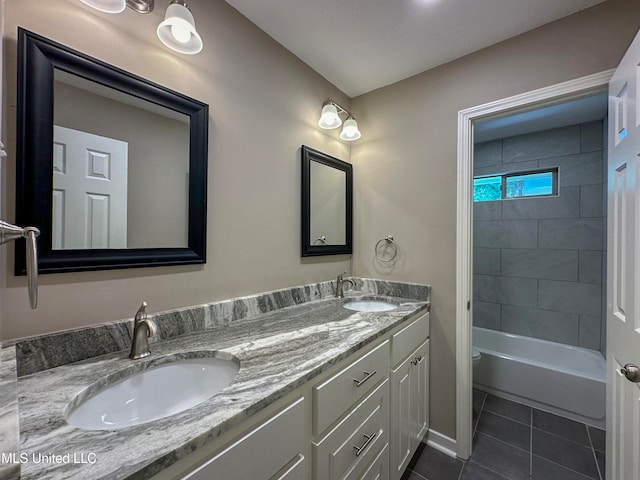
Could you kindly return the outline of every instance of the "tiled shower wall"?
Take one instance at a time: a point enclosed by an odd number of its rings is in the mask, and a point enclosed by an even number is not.
[[[476,144],[474,154],[475,176],[558,166],[558,197],[501,200],[474,203],[474,325],[604,351],[603,327],[604,255],[605,206],[603,147],[603,121],[597,121]]]

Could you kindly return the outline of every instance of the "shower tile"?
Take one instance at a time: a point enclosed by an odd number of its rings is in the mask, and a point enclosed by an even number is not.
[[[531,407],[526,406],[518,403],[489,394],[485,400],[484,409],[486,411],[495,413],[529,426],[531,423]]]
[[[603,184],[580,186],[580,217],[602,217],[603,215],[604,204],[603,195]]]
[[[529,452],[525,451],[484,434],[478,432],[474,438],[473,457],[473,462],[481,465],[511,480],[529,480]]]
[[[506,220],[511,219],[543,219],[566,218],[573,218],[579,216],[580,197],[579,187],[569,186],[561,186],[559,196],[543,198],[532,198],[503,201],[502,212],[502,218]]]
[[[532,480],[588,480],[592,478],[579,473],[535,455],[532,455]]]
[[[486,248],[482,248],[474,248],[473,267],[473,273],[477,274],[500,275],[500,249]]]
[[[498,233],[501,222],[497,221],[474,221],[473,228],[473,247],[494,248],[499,247],[499,240],[500,238]]]
[[[591,448],[586,447],[576,443],[538,429],[534,428],[532,434],[532,453],[539,456],[595,479],[599,478],[595,459]]]
[[[482,413],[478,423],[477,431],[509,444],[528,451],[530,447],[530,427],[493,413],[486,411]]]
[[[587,447],[591,445],[587,432],[587,428],[584,424],[556,415],[533,408],[533,427],[556,435],[568,440],[575,442]]]
[[[591,219],[564,219],[560,220],[554,219],[540,220],[539,231],[539,247],[546,249],[568,249],[591,250],[602,250],[603,241],[602,243],[603,222],[601,218],[595,218]]]
[[[539,287],[538,308],[548,310],[559,312],[568,312],[595,315],[599,315],[601,311],[601,285],[592,284],[546,280],[539,280]]]
[[[603,150],[603,122],[599,119],[598,121],[580,124],[581,132],[580,131],[581,139],[581,153],[584,153],[592,151]]]
[[[500,220],[502,213],[502,201],[486,201],[482,202],[473,202],[473,213],[474,219],[481,220]]]
[[[602,281],[602,251],[591,251],[583,250],[579,252],[579,281],[582,283],[593,283],[600,284]]]
[[[508,305],[502,305],[501,325],[502,331],[573,345],[578,345],[579,339],[579,316],[575,313],[549,311],[532,308]]]
[[[533,170],[538,168],[538,160],[530,160],[532,161],[527,161],[509,164],[507,165],[497,165],[486,167],[474,168],[474,176],[498,175],[501,174],[529,170]]]
[[[494,233],[499,230],[499,237],[498,246],[505,248],[537,248],[538,242],[538,220],[510,220],[508,221],[496,222]]]
[[[562,156],[580,153],[580,125],[571,126],[511,137],[503,139],[503,163],[508,163],[536,159]]]
[[[473,157],[474,169],[479,168],[502,164],[502,139],[481,143],[479,143],[474,145],[474,153]]]
[[[500,330],[501,307],[500,304],[494,303],[490,303],[474,300],[473,303],[473,325],[476,326],[496,330]]]
[[[579,320],[580,324],[579,337],[579,346],[595,350],[599,350],[601,341],[601,334],[602,320],[600,316],[592,315],[581,315]]]
[[[547,167],[558,167],[558,181],[561,188],[573,186],[599,184],[603,183],[603,156],[602,151],[598,151],[581,154],[573,155],[562,157],[539,160],[540,168]]]
[[[503,277],[484,275],[474,275],[474,300],[478,300],[486,302],[526,306],[535,306],[537,299],[537,280],[533,279],[510,277]]]
[[[501,254],[501,272],[503,276],[514,276],[532,278],[578,281],[578,250],[572,250],[519,249],[502,249]]]

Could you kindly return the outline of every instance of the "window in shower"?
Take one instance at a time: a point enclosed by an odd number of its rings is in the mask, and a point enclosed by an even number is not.
[[[474,202],[491,201],[507,199],[548,196],[553,196],[558,194],[558,167],[549,169],[521,172],[516,172],[490,176],[474,177]]]

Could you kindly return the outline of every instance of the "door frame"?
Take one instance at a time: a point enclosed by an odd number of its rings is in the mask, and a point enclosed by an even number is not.
[[[471,456],[472,446],[472,334],[473,250],[472,246],[473,230],[473,123],[480,120],[533,109],[602,92],[608,91],[608,82],[616,69],[611,69],[587,76],[458,111],[457,183],[456,289],[456,455],[465,460]]]

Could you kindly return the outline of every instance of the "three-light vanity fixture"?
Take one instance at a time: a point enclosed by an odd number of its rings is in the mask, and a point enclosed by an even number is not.
[[[184,0],[173,0],[166,10],[165,19],[157,26],[157,36],[164,45],[173,50],[185,54],[197,54],[203,49],[203,42],[195,27],[195,20]],[[84,3],[100,11],[108,13],[121,13],[128,7],[139,13],[150,13],[154,7],[154,0],[80,0]]]
[[[353,141],[361,138],[361,134],[358,128],[357,123],[352,114],[329,97],[323,104],[321,116],[318,122],[318,127],[325,129],[335,129],[342,125],[342,120],[339,115],[342,114],[346,114],[347,118],[344,123],[343,128],[340,134],[340,139],[347,141]]]

